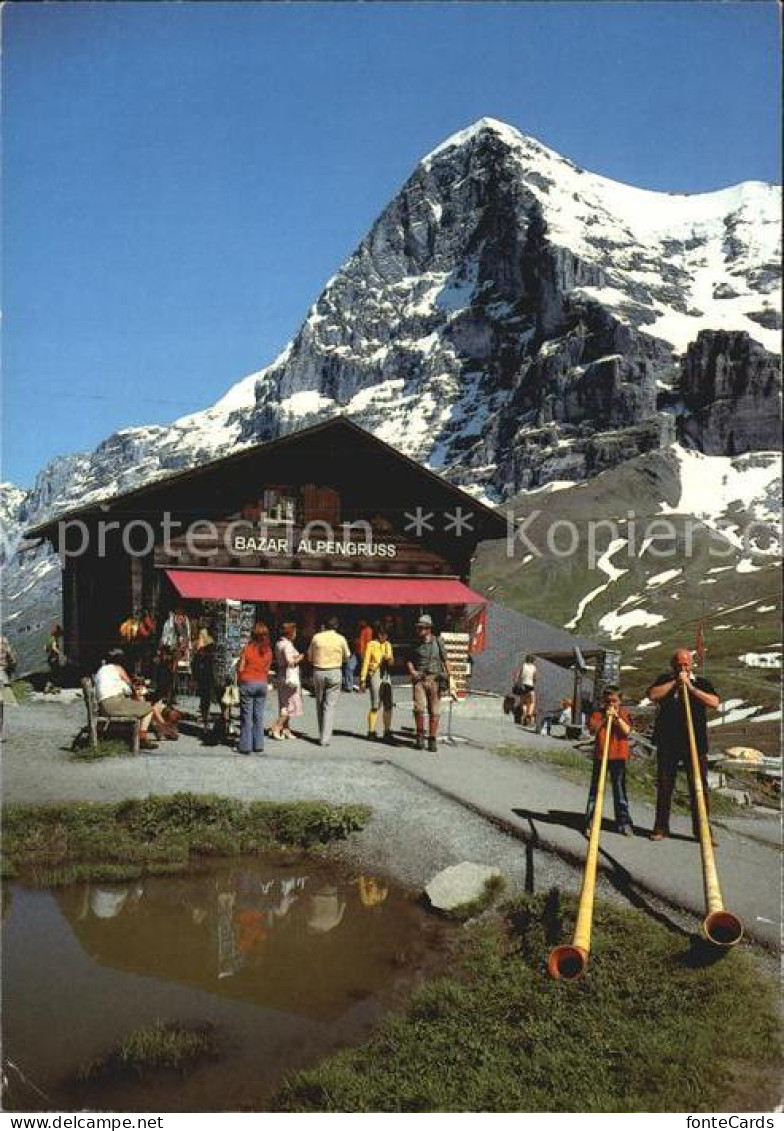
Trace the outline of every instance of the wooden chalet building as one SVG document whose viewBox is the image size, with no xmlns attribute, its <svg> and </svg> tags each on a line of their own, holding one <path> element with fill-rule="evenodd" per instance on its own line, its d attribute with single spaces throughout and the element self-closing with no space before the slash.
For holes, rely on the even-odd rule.
<svg viewBox="0 0 784 1131">
<path fill-rule="evenodd" d="M 305 640 L 334 612 L 349 636 L 360 619 L 387 618 L 394 642 L 403 644 L 411 637 L 414 618 L 424 611 L 431 612 L 438 628 L 466 628 L 467 613 L 485 603 L 467 584 L 477 542 L 506 535 L 505 518 L 342 416 L 338 417 L 57 517 L 28 531 L 28 537 L 48 539 L 63 558 L 63 621 L 66 655 L 83 670 L 92 670 L 109 647 L 117 643 L 120 623 L 149 611 L 156 619 L 158 633 L 169 612 L 181 608 L 191 617 L 205 619 L 230 649 L 258 616 L 273 630 L 287 619 L 296 621 Z"/>
</svg>

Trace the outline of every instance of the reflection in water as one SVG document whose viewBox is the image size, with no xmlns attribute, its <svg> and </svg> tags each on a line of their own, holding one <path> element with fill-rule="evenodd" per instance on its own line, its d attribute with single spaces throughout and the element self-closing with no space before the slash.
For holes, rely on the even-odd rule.
<svg viewBox="0 0 784 1131">
<path fill-rule="evenodd" d="M 362 905 L 367 908 L 374 907 L 382 903 L 387 899 L 389 892 L 389 888 L 372 877 L 359 876 L 357 880 L 360 898 Z"/>
<path fill-rule="evenodd" d="M 167 1110 L 235 1110 L 240 1093 L 250 1103 L 289 1069 L 316 1060 L 336 1044 L 357 1039 L 389 1003 L 390 995 L 406 976 L 398 968 L 401 953 L 417 964 L 441 928 L 426 918 L 410 901 L 373 876 L 344 880 L 322 864 L 274 869 L 252 859 L 227 864 L 206 875 L 147 879 L 126 884 L 75 885 L 49 894 L 17 888 L 4 935 L 5 1050 L 68 1109 L 84 1105 L 133 1111 L 133 1085 L 126 1082 L 108 1097 L 74 1096 L 70 1082 L 79 1063 L 101 1054 L 135 1027 L 156 1020 L 199 1019 L 215 1023 L 231 1055 L 221 1063 L 197 1070 L 192 1079 L 158 1082 L 152 1102 L 149 1080 L 144 1082 L 144 1105 Z M 45 1106 L 30 1097 L 30 1107 Z"/>
</svg>

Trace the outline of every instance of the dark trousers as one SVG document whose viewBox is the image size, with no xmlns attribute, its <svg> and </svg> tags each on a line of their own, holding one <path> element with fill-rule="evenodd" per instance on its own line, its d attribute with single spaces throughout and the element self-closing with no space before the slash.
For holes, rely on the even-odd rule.
<svg viewBox="0 0 784 1131">
<path fill-rule="evenodd" d="M 615 819 L 617 827 L 621 829 L 632 824 L 626 785 L 626 761 L 621 759 L 608 760 L 608 772 L 611 780 L 613 797 Z M 593 766 L 593 771 L 589 791 L 585 817 L 586 825 L 590 824 L 594 813 L 596 801 L 601 762 L 595 759 Z"/>
<path fill-rule="evenodd" d="M 220 694 L 214 683 L 212 670 L 199 669 L 194 674 L 199 700 L 199 709 L 202 720 L 206 725 L 209 719 L 211 705 L 214 699 L 220 702 Z"/>
<path fill-rule="evenodd" d="M 657 770 L 657 799 L 655 823 L 655 831 L 669 832 L 670 813 L 672 799 L 678 768 L 684 765 L 687 773 L 692 809 L 692 823 L 696 836 L 697 824 L 696 807 L 690 755 L 669 755 L 660 753 L 658 757 Z M 709 800 L 707 780 L 707 755 L 699 754 L 699 763 L 706 808 L 709 815 Z"/>
</svg>

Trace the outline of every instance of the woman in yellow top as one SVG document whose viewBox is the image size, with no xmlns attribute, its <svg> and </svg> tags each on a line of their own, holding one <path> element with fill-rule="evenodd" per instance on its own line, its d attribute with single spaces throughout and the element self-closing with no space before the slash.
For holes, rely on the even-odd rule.
<svg viewBox="0 0 784 1131">
<path fill-rule="evenodd" d="M 377 737 L 376 728 L 379 706 L 383 706 L 384 741 L 393 742 L 391 727 L 393 705 L 390 680 L 386 679 L 393 662 L 393 650 L 386 631 L 379 623 L 373 626 L 373 636 L 364 649 L 360 681 L 361 690 L 367 686 L 370 693 L 370 709 L 368 715 L 368 738 L 374 741 Z"/>
</svg>

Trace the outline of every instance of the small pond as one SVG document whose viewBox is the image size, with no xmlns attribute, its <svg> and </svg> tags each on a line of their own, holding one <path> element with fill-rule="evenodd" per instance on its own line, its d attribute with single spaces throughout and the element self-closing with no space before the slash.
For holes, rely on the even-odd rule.
<svg viewBox="0 0 784 1131">
<path fill-rule="evenodd" d="M 395 1005 L 443 951 L 446 928 L 391 885 L 370 876 L 347 876 L 321 861 L 281 866 L 246 858 L 219 865 L 208 872 L 170 878 L 157 877 L 119 884 L 89 884 L 35 891 L 15 884 L 5 888 L 3 960 L 3 1035 L 8 1107 L 23 1110 L 203 1111 L 260 1109 L 287 1072 L 316 1063 L 335 1048 L 361 1040 L 384 1012 Z M 161 1069 L 78 1083 L 79 1067 L 106 1054 L 134 1030 L 157 1022 L 212 1025 L 221 1051 L 216 1059 L 202 1062 L 186 1074 Z"/>
</svg>

